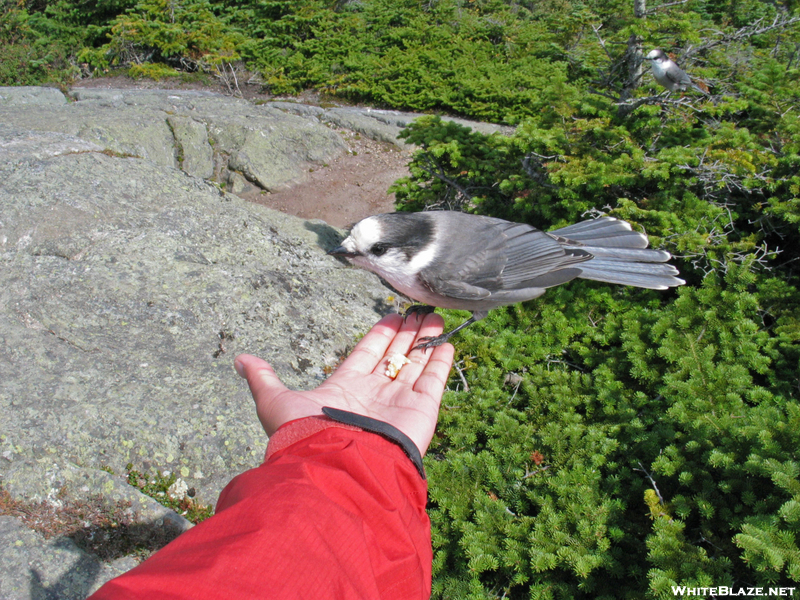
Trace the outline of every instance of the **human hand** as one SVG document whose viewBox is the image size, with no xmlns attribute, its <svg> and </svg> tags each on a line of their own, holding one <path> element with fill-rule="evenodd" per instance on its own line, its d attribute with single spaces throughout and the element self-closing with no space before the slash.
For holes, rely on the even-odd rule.
<svg viewBox="0 0 800 600">
<path fill-rule="evenodd" d="M 409 350 L 420 336 L 437 336 L 443 331 L 443 319 L 432 313 L 422 318 L 415 316 L 406 320 L 395 314 L 383 318 L 368 332 L 338 369 L 320 386 L 311 391 L 297 392 L 286 388 L 266 361 L 251 355 L 238 355 L 234 362 L 237 372 L 247 380 L 254 398 L 258 416 L 267 434 L 271 435 L 286 422 L 303 417 L 322 415 L 322 407 L 338 408 L 389 423 L 407 435 L 424 456 L 433 436 L 441 400 L 453 359 L 454 349 L 450 343 L 427 350 Z M 412 362 L 403 366 L 395 380 L 385 375 L 388 359 L 395 353 L 405 354 Z"/>
</svg>

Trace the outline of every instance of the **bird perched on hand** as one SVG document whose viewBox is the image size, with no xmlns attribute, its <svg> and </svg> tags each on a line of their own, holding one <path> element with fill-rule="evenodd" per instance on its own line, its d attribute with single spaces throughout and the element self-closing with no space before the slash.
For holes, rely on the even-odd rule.
<svg viewBox="0 0 800 600">
<path fill-rule="evenodd" d="M 689 75 L 681 69 L 660 49 L 654 49 L 647 55 L 646 59 L 651 61 L 653 75 L 657 82 L 663 87 L 671 92 L 678 91 L 682 92 L 690 88 L 694 89 L 704 95 L 708 95 L 708 90 L 693 82 Z"/>
<path fill-rule="evenodd" d="M 434 307 L 472 311 L 472 317 L 454 330 L 432 338 L 421 338 L 417 349 L 438 346 L 445 342 L 456 332 L 485 317 L 491 309 L 536 298 L 550 288 L 577 278 L 661 290 L 683 285 L 676 268 L 666 263 L 672 256 L 666 251 L 647 249 L 648 239 L 644 234 L 633 231 L 627 222 L 608 217 L 590 220 L 549 232 L 543 232 L 529 225 L 489 217 L 449 211 L 432 211 L 416 213 L 390 213 L 367 217 L 353 226 L 348 237 L 329 254 L 346 257 L 352 264 L 377 274 L 397 291 L 424 305 L 411 307 L 407 313 L 432 311 Z"/>
</svg>

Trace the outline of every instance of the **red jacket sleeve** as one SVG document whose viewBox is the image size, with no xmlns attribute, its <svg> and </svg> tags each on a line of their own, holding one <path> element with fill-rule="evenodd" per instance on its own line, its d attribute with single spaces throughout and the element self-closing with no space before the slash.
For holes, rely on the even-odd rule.
<svg viewBox="0 0 800 600">
<path fill-rule="evenodd" d="M 427 485 L 400 447 L 380 436 L 314 416 L 289 423 L 273 436 L 265 463 L 234 478 L 220 496 L 215 515 L 185 533 L 137 567 L 103 586 L 90 600 L 133 598 L 182 599 L 331 599 L 344 600 L 424 598 L 430 597 L 432 555 L 429 522 L 426 511 Z"/>
</svg>

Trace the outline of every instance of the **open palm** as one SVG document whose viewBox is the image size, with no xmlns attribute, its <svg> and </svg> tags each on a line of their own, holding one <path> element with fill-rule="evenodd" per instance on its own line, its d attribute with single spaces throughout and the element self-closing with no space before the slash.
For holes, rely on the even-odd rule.
<svg viewBox="0 0 800 600">
<path fill-rule="evenodd" d="M 302 392 L 292 391 L 285 387 L 268 363 L 252 355 L 239 355 L 235 361 L 236 369 L 247 380 L 254 398 L 259 419 L 268 435 L 272 435 L 281 425 L 295 419 L 322 414 L 322 407 L 331 407 L 356 413 L 389 423 L 407 435 L 424 455 L 433 436 L 441 400 L 453 359 L 453 345 L 444 344 L 430 350 L 410 350 L 419 337 L 439 335 L 443 329 L 443 320 L 437 315 L 431 314 L 421 318 L 415 316 L 405 320 L 399 315 L 390 315 L 380 320 L 365 336 L 331 377 L 314 390 Z M 394 380 L 384 374 L 390 357 L 397 353 L 407 355 L 411 363 L 405 365 Z"/>
</svg>

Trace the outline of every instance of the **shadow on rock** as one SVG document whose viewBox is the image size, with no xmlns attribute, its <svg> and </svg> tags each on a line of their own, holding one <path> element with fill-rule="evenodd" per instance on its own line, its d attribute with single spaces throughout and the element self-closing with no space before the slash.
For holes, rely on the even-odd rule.
<svg viewBox="0 0 800 600">
<path fill-rule="evenodd" d="M 317 243 L 320 248 L 327 252 L 337 247 L 344 238 L 338 229 L 320 220 L 311 220 L 304 223 L 305 228 L 310 231 L 317 234 Z"/>
<path fill-rule="evenodd" d="M 29 596 L 31 600 L 48 600 L 81 599 L 86 598 L 92 590 L 101 570 L 101 564 L 93 557 L 84 555 L 75 563 L 69 571 L 53 583 L 48 584 L 46 576 L 36 568 L 31 567 L 30 576 Z M 56 546 L 64 546 L 70 543 L 66 537 L 56 542 Z"/>
<path fill-rule="evenodd" d="M 59 538 L 52 542 L 52 548 L 74 553 L 75 545 L 82 551 L 78 559 L 55 579 L 35 567 L 31 566 L 29 592 L 31 600 L 84 599 L 100 584 L 125 572 L 178 537 L 182 531 L 168 520 L 159 519 L 149 523 L 118 524 L 87 528 Z"/>
<path fill-rule="evenodd" d="M 68 537 L 80 548 L 86 552 L 94 555 L 104 562 L 109 562 L 128 555 L 134 555 L 140 558 L 146 558 L 178 537 L 182 532 L 179 526 L 167 519 L 159 519 L 152 522 L 111 525 L 95 528 L 80 529 Z"/>
</svg>

